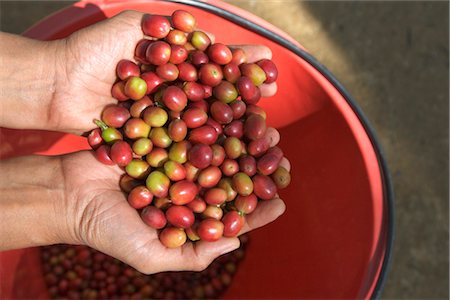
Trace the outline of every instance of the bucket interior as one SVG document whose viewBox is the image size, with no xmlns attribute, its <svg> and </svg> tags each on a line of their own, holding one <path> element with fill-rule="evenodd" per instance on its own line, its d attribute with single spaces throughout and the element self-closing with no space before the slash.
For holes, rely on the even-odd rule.
<svg viewBox="0 0 450 300">
<path fill-rule="evenodd" d="M 125 9 L 131 9 L 160 14 L 170 14 L 174 9 L 183 8 L 190 11 L 197 17 L 200 26 L 216 35 L 216 41 L 228 44 L 263 44 L 269 46 L 273 53 L 273 59 L 279 70 L 278 92 L 275 96 L 262 100 L 259 104 L 267 111 L 269 124 L 279 129 L 281 134 L 281 147 L 291 162 L 292 168 L 292 181 L 289 187 L 279 192 L 287 206 L 286 213 L 277 221 L 250 234 L 251 243 L 233 281 L 223 298 L 368 298 L 372 294 L 384 256 L 385 236 L 383 229 L 383 216 L 385 209 L 379 164 L 372 144 L 358 117 L 340 93 L 312 66 L 294 53 L 264 37 L 225 19 L 199 8 L 161 1 L 129 1 L 104 3 L 100 5 L 83 2 L 53 15 L 28 31 L 25 35 L 40 39 L 52 39 L 64 37 L 76 30 L 116 14 Z M 40 271 L 37 248 L 0 253 L 3 294 L 18 299 L 47 297 Z M 49 132 L 1 129 L 2 143 L 8 146 L 2 153 L 3 158 L 34 153 L 50 155 L 72 152 L 88 148 L 86 140 L 80 137 Z M 239 14 L 248 14 L 224 4 L 213 2 Z M 250 16 L 254 22 L 269 26 L 258 18 Z"/>
</svg>

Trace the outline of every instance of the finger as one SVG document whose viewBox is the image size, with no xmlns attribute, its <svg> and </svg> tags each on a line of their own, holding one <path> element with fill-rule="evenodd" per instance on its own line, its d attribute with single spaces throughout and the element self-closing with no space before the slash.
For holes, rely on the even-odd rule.
<svg viewBox="0 0 450 300">
<path fill-rule="evenodd" d="M 240 233 L 238 234 L 243 234 L 247 232 L 263 226 L 272 222 L 278 218 L 278 217 L 284 213 L 286 207 L 283 201 L 279 198 L 275 198 L 267 201 L 260 201 L 257 206 L 254 212 L 246 216 L 246 221 Z"/>
<path fill-rule="evenodd" d="M 291 165 L 289 160 L 285 157 L 283 157 L 279 165 L 282 167 L 284 167 L 289 173 L 291 169 Z"/>
<path fill-rule="evenodd" d="M 153 263 L 152 267 L 154 272 L 165 271 L 200 271 L 205 269 L 215 258 L 239 248 L 241 242 L 236 238 L 222 238 L 217 241 L 213 242 L 199 241 L 194 244 L 189 241 L 180 248 L 170 249 L 166 248 L 162 253 L 161 257 L 157 260 L 157 264 Z"/>
<path fill-rule="evenodd" d="M 248 63 L 253 63 L 263 59 L 271 59 L 272 57 L 272 51 L 267 46 L 261 45 L 230 45 L 229 47 L 233 49 L 234 48 L 241 48 L 246 54 Z"/>
<path fill-rule="evenodd" d="M 135 28 L 135 30 L 130 31 L 130 33 L 136 41 L 138 41 L 144 37 L 144 35 L 142 29 L 142 21 L 145 14 L 141 12 L 131 10 L 127 10 L 120 13 L 114 17 L 108 20 L 110 22 L 115 22 L 122 23 L 127 26 L 131 26 Z"/>
<path fill-rule="evenodd" d="M 276 129 L 272 127 L 268 127 L 266 130 L 265 136 L 270 139 L 270 147 L 274 147 L 275 146 L 279 143 L 280 139 L 280 135 L 277 129 Z"/>
<path fill-rule="evenodd" d="M 277 86 L 276 82 L 272 82 L 274 83 L 267 84 L 263 84 L 259 86 L 261 92 L 261 96 L 264 97 L 270 97 L 276 94 L 277 90 Z"/>
</svg>

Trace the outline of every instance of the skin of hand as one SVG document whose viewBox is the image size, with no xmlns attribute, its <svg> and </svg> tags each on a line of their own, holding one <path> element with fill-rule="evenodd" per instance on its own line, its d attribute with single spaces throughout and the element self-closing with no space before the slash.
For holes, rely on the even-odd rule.
<svg viewBox="0 0 450 300">
<path fill-rule="evenodd" d="M 30 198 L 48 200 L 41 203 L 29 202 L 33 205 L 27 210 L 25 205 L 20 209 L 30 213 L 24 218 L 18 220 L 13 218 L 18 208 L 5 201 L 15 201 L 21 190 L 29 185 L 24 177 L 23 185 L 17 184 L 12 188 L 6 184 L 0 186 L 2 191 L 8 191 L 2 202 L 2 223 L 16 222 L 10 232 L 16 228 L 18 232 L 29 229 L 28 235 L 24 235 L 22 239 L 16 235 L 12 234 L 0 244 L 0 249 L 23 247 L 56 243 L 85 244 L 117 258 L 146 274 L 172 270 L 202 270 L 215 258 L 240 246 L 237 238 L 223 238 L 216 242 L 208 242 L 186 243 L 183 247 L 176 249 L 168 249 L 160 243 L 156 231 L 143 223 L 137 211 L 129 206 L 119 187 L 120 175 L 124 173 L 120 168 L 103 165 L 96 160 L 91 152 L 84 151 L 51 159 L 48 164 L 40 161 L 48 158 L 33 158 L 43 183 L 36 177 L 36 186 L 29 191 Z M 76 133 L 82 133 L 95 127 L 91 121 L 99 117 L 104 106 L 117 102 L 111 95 L 111 87 L 116 78 L 115 67 L 120 59 L 133 59 L 134 47 L 143 36 L 140 25 L 143 14 L 138 12 L 126 11 L 112 18 L 80 30 L 63 40 L 52 42 L 51 52 L 56 53 L 54 91 L 46 108 L 48 113 L 45 129 Z M 241 233 L 257 228 L 273 221 L 285 211 L 285 205 L 281 199 L 277 198 L 270 201 L 261 202 L 253 213 L 246 218 L 246 223 Z M 263 46 L 239 46 L 246 51 L 249 62 L 271 57 L 270 49 Z M 1 175 L 2 182 L 6 182 L 23 163 L 30 165 L 30 161 L 14 159 L 14 167 L 6 163 Z M 272 96 L 276 90 L 275 83 L 262 87 L 263 96 Z M 50 174 L 60 174 L 57 178 L 58 184 L 49 190 L 46 183 Z M 284 159 L 285 166 L 289 167 L 288 162 Z M 38 225 L 30 227 L 31 223 Z"/>
<path fill-rule="evenodd" d="M 206 242 L 202 241 L 194 243 L 188 242 L 179 248 L 170 249 L 161 244 L 156 230 L 143 223 L 137 211 L 128 204 L 125 196 L 118 186 L 119 179 L 123 172 L 120 168 L 103 165 L 97 161 L 90 152 L 81 152 L 62 157 L 62 167 L 66 181 L 65 188 L 65 199 L 61 208 L 66 211 L 63 215 L 74 217 L 69 223 L 76 226 L 69 226 L 72 243 L 86 244 L 119 259 L 146 274 L 164 271 L 195 270 L 203 270 L 216 258 L 239 247 L 239 240 L 235 238 L 222 238 L 215 242 Z M 260 202 L 254 212 L 246 217 L 246 222 L 240 234 L 247 232 L 270 223 L 280 216 L 285 210 L 285 205 L 281 199 L 277 198 L 270 201 Z"/>
</svg>

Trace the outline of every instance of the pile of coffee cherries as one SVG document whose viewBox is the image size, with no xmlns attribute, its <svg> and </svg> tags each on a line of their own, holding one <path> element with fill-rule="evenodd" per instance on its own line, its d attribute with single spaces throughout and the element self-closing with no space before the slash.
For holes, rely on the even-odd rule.
<svg viewBox="0 0 450 300">
<path fill-rule="evenodd" d="M 48 288 L 50 299 L 218 299 L 230 284 L 239 262 L 244 256 L 248 238 L 244 235 L 240 237 L 242 247 L 215 260 L 206 270 L 199 272 L 166 272 L 146 276 L 116 259 L 88 247 L 84 246 L 56 245 L 41 248 L 41 258 L 43 263 L 44 279 Z"/>
<path fill-rule="evenodd" d="M 100 120 L 94 121 L 99 127 L 90 133 L 88 140 L 98 160 L 105 164 L 122 166 L 126 172 L 120 183 L 122 189 L 127 195 L 129 204 L 140 212 L 143 222 L 159 231 L 159 239 L 167 248 L 181 247 L 188 240 L 216 241 L 222 237 L 234 237 L 240 232 L 244 224 L 246 215 L 254 211 L 259 201 L 269 201 L 275 197 L 278 189 L 286 187 L 290 181 L 290 173 L 279 164 L 284 156 L 282 150 L 273 143 L 280 136 L 275 129 L 266 127 L 266 112 L 256 105 L 261 97 L 261 85 L 275 82 L 279 73 L 274 63 L 266 58 L 254 63 L 247 63 L 246 53 L 240 48 L 232 48 L 220 43 L 212 43 L 209 36 L 204 32 L 196 30 L 196 20 L 188 11 L 176 10 L 169 18 L 157 15 L 145 15 L 141 25 L 146 38 L 137 44 L 135 52 L 136 63 L 128 60 L 121 60 L 116 67 L 118 80 L 112 87 L 112 95 L 118 100 L 118 104 L 105 107 Z"/>
</svg>

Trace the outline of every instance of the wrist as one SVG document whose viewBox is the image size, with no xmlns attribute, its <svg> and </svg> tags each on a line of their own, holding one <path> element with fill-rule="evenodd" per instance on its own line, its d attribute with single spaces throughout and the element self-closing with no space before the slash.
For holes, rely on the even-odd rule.
<svg viewBox="0 0 450 300">
<path fill-rule="evenodd" d="M 2 238 L 0 242 L 0 250 L 29 247 L 59 243 L 69 243 L 73 241 L 68 224 L 70 224 L 70 216 L 66 216 L 64 200 L 64 178 L 60 158 L 54 157 L 31 156 L 2 161 L 0 165 L 0 189 L 2 196 L 0 200 L 0 216 L 2 225 L 0 231 Z"/>
<path fill-rule="evenodd" d="M 3 45 L 0 48 L 0 57 L 3 61 L 0 73 L 0 86 L 2 93 L 0 100 L 0 110 L 8 113 L 3 113 L 0 122 L 0 126 L 19 129 L 38 129 L 51 130 L 52 124 L 49 112 L 57 87 L 56 75 L 57 71 L 57 66 L 55 62 L 55 58 L 60 56 L 57 53 L 62 46 L 63 41 L 42 41 L 34 40 L 6 33 L 0 33 L 0 43 Z"/>
</svg>

